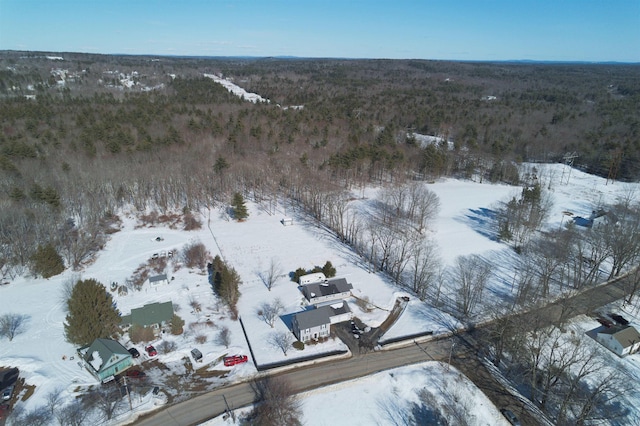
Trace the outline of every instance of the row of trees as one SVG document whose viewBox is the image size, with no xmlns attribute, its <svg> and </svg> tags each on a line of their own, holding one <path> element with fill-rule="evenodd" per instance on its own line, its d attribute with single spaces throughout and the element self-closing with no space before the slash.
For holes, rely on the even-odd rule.
<svg viewBox="0 0 640 426">
<path fill-rule="evenodd" d="M 500 316 L 484 333 L 481 342 L 487 350 L 486 355 L 533 401 L 559 425 L 579 424 L 624 418 L 628 410 L 618 402 L 620 397 L 633 389 L 622 377 L 623 373 L 609 363 L 589 337 L 575 333 L 568 334 L 561 317 L 559 323 L 549 325 L 549 319 L 533 314 L 518 316 Z"/>
</svg>

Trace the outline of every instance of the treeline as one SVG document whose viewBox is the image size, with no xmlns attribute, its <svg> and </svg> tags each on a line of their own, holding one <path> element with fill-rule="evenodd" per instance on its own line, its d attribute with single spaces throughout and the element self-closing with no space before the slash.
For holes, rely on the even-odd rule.
<svg viewBox="0 0 640 426">
<path fill-rule="evenodd" d="M 232 193 L 251 194 L 258 201 L 272 203 L 280 195 L 298 200 L 309 199 L 311 213 L 320 220 L 324 215 L 326 192 L 357 188 L 370 183 L 385 184 L 447 176 L 519 183 L 514 161 L 557 161 L 568 149 L 578 152 L 577 163 L 602 175 L 630 179 L 638 178 L 638 97 L 640 82 L 633 66 L 555 66 L 500 64 L 472 64 L 418 61 L 160 59 L 71 54 L 55 64 L 72 76 L 62 85 L 51 77 L 52 63 L 41 57 L 5 52 L 0 57 L 4 72 L 0 74 L 0 252 L 3 275 L 24 272 L 38 246 L 51 245 L 63 256 L 67 267 L 79 268 L 101 246 L 119 208 L 197 211 L 200 207 L 229 202 Z M 270 104 L 245 102 L 211 80 L 203 77 L 203 73 L 220 73 L 247 89 L 270 99 Z M 421 146 L 411 132 L 436 135 L 454 142 Z M 134 75 L 134 87 L 117 86 L 119 74 Z"/>
</svg>

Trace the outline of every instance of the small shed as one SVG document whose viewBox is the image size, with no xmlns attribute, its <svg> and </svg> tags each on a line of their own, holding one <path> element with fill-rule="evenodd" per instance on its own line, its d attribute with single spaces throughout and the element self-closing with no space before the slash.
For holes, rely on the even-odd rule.
<svg viewBox="0 0 640 426">
<path fill-rule="evenodd" d="M 149 277 L 149 281 L 150 285 L 154 285 L 152 286 L 159 285 L 167 284 L 170 282 L 169 281 L 166 274 L 162 274 L 158 275 Z"/>
<path fill-rule="evenodd" d="M 282 219 L 281 220 L 282 225 L 286 226 L 290 226 L 293 225 L 293 218 L 290 218 L 286 217 Z"/>
</svg>

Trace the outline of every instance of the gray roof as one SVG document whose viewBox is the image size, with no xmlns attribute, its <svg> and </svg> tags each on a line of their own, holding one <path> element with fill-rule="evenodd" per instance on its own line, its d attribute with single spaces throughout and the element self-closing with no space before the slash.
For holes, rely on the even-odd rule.
<svg viewBox="0 0 640 426">
<path fill-rule="evenodd" d="M 345 278 L 338 278 L 319 283 L 312 283 L 303 286 L 303 292 L 306 298 L 309 299 L 330 295 L 348 292 L 353 289 L 352 284 L 348 283 Z"/>
<path fill-rule="evenodd" d="M 342 306 L 337 306 L 337 304 L 327 306 L 331 309 L 330 316 L 334 316 L 341 315 L 346 313 L 351 312 L 349 307 L 348 304 L 343 301 L 341 305 Z"/>
<path fill-rule="evenodd" d="M 602 334 L 607 334 L 611 335 L 625 348 L 632 346 L 632 345 L 640 342 L 640 334 L 634 327 L 630 326 L 615 326 L 604 330 L 599 333 Z"/>
<path fill-rule="evenodd" d="M 320 307 L 322 308 L 313 309 L 297 313 L 294 317 L 298 325 L 298 328 L 302 330 L 311 328 L 330 323 L 330 313 L 328 307 Z"/>
<path fill-rule="evenodd" d="M 149 278 L 149 282 L 151 283 L 160 281 L 167 280 L 167 275 L 165 274 L 161 274 L 159 275 L 153 276 Z"/>
<path fill-rule="evenodd" d="M 143 326 L 147 326 L 155 324 L 159 324 L 163 322 L 167 322 L 171 320 L 174 314 L 172 302 L 168 302 L 147 304 L 140 308 L 133 308 L 130 315 L 122 317 L 122 324 L 134 324 Z"/>
<path fill-rule="evenodd" d="M 118 342 L 110 339 L 98 338 L 91 344 L 85 353 L 84 358 L 90 365 L 93 358 L 93 354 L 97 351 L 102 362 L 103 367 L 106 364 L 113 354 L 119 354 L 131 357 L 131 354 Z"/>
</svg>

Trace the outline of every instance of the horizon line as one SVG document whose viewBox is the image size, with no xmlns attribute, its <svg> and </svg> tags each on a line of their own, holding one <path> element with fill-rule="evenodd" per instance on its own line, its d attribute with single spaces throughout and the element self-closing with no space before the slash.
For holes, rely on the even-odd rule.
<svg viewBox="0 0 640 426">
<path fill-rule="evenodd" d="M 113 56 L 176 58 L 195 59 L 199 58 L 214 59 L 220 58 L 231 59 L 280 59 L 303 60 L 371 60 L 396 61 L 413 61 L 466 62 L 491 63 L 524 63 L 539 64 L 543 63 L 556 64 L 599 64 L 640 65 L 640 61 L 596 60 L 565 60 L 543 59 L 452 59 L 403 58 L 365 57 L 325 56 L 269 55 L 220 55 L 164 54 L 138 53 L 105 53 L 85 52 L 63 51 L 17 50 L 11 49 L 0 49 L 0 52 L 5 52 L 39 54 L 56 54 L 60 55 L 67 54 Z"/>
</svg>

